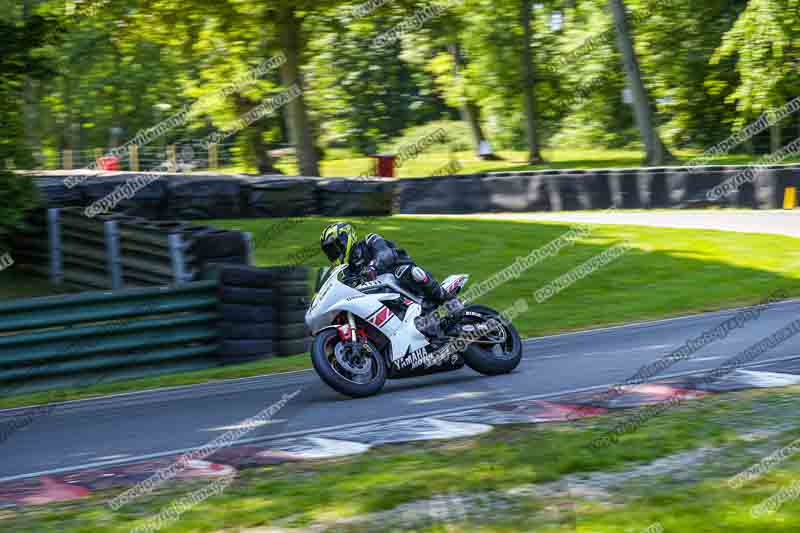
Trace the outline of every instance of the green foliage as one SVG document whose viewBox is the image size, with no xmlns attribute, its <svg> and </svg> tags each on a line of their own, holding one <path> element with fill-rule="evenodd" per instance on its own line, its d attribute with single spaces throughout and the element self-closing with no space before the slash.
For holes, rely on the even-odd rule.
<svg viewBox="0 0 800 533">
<path fill-rule="evenodd" d="M 22 175 L 0 170 L 0 240 L 5 240 L 12 231 L 22 227 L 26 214 L 38 204 L 38 192 L 30 176 Z"/>
<path fill-rule="evenodd" d="M 313 136 L 320 148 L 343 148 L 362 154 L 404 143 L 412 129 L 440 121 L 459 121 L 466 101 L 476 104 L 484 132 L 496 149 L 525 149 L 526 142 L 520 54 L 523 44 L 519 0 L 467 0 L 447 3 L 448 8 L 417 26 L 387 47 L 374 46 L 374 38 L 408 21 L 431 3 L 423 0 L 391 0 L 355 17 L 352 10 L 364 0 L 294 1 L 210 0 L 85 0 L 75 9 L 66 9 L 64 0 L 0 0 L 0 123 L 0 164 L 10 157 L 20 169 L 36 165 L 32 151 L 53 155 L 65 148 L 85 151 L 77 163 L 86 163 L 91 149 L 124 142 L 198 100 L 205 103 L 189 122 L 162 135 L 145 148 L 144 167 L 157 163 L 157 152 L 167 144 L 199 140 L 286 88 L 277 68 L 235 92 L 218 98 L 212 96 L 281 50 L 279 13 L 292 5 L 300 24 L 296 41 Z M 797 58 L 799 0 L 627 0 L 636 51 L 663 138 L 673 147 L 707 148 L 765 111 L 780 106 L 800 92 Z M 621 98 L 626 82 L 616 47 L 615 33 L 606 1 L 562 2 L 548 0 L 533 3 L 533 52 L 538 130 L 546 146 L 637 147 L 640 138 L 630 105 Z M 253 167 L 264 150 L 294 143 L 283 111 L 261 118 L 252 130 L 229 139 L 237 163 Z M 463 127 L 453 127 L 454 150 L 472 149 L 471 133 Z M 463 64 L 456 68 L 454 45 L 461 51 Z"/>
<path fill-rule="evenodd" d="M 400 134 L 404 128 L 423 124 L 448 114 L 447 106 L 434 92 L 432 81 L 418 65 L 403 59 L 404 44 L 400 40 L 384 47 L 375 47 L 372 42 L 376 36 L 402 21 L 404 13 L 396 8 L 379 10 L 369 17 L 345 24 L 341 20 L 341 12 L 323 13 L 309 21 L 309 26 L 319 29 L 309 44 L 309 70 L 315 73 L 310 85 L 309 97 L 318 114 L 318 121 L 322 126 L 322 139 L 335 146 L 346 146 L 364 154 L 374 153 L 378 147 Z"/>
<path fill-rule="evenodd" d="M 751 0 L 745 9 L 724 37 L 721 44 L 710 60 L 716 65 L 727 59 L 736 58 L 735 67 L 741 81 L 728 99 L 736 102 L 739 110 L 748 115 L 757 115 L 771 108 L 784 104 L 787 98 L 800 88 L 800 77 L 793 57 L 796 53 L 800 30 L 797 24 L 797 17 L 800 4 L 797 0 Z"/>
<path fill-rule="evenodd" d="M 446 142 L 433 144 L 426 149 L 426 153 L 469 151 L 472 147 L 471 133 L 467 124 L 462 121 L 442 120 L 431 122 L 422 126 L 411 127 L 405 130 L 402 135 L 381 146 L 381 151 L 396 151 L 402 147 L 410 145 L 441 129 L 445 132 Z"/>
</svg>

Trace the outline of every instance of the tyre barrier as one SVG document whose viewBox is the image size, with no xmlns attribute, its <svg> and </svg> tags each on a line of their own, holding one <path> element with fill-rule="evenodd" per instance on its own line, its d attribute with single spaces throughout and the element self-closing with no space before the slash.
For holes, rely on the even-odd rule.
<svg viewBox="0 0 800 533">
<path fill-rule="evenodd" d="M 765 166 L 739 182 L 737 187 L 718 197 L 710 193 L 728 180 L 749 171 L 747 166 L 666 167 L 653 168 L 527 171 L 387 180 L 335 178 L 166 175 L 116 206 L 115 213 L 152 218 L 181 219 L 205 219 L 239 217 L 346 216 L 385 216 L 392 212 L 406 214 L 460 214 L 509 211 L 523 212 L 618 208 L 622 209 L 733 206 L 773 209 L 781 206 L 785 188 L 798 185 L 800 165 Z M 47 206 L 87 205 L 114 190 L 125 180 L 135 177 L 136 173 L 93 173 L 84 183 L 71 189 L 65 187 L 62 180 L 69 176 L 50 172 L 33 174 Z"/>
<path fill-rule="evenodd" d="M 486 196 L 488 205 L 486 209 L 491 212 L 516 212 L 547 211 L 551 210 L 549 187 L 544 177 L 538 176 L 528 176 L 510 177 L 493 175 L 482 179 L 482 186 Z"/>
<path fill-rule="evenodd" d="M 490 204 L 484 184 L 484 175 L 463 175 L 399 180 L 396 184 L 396 210 L 404 214 L 452 214 L 484 212 L 490 210 Z"/>
<path fill-rule="evenodd" d="M 293 268 L 284 268 L 279 277 L 280 281 L 276 285 L 278 320 L 278 337 L 277 352 L 280 357 L 309 352 L 311 342 L 310 333 L 305 323 L 305 315 L 310 303 L 310 294 L 309 271 L 307 267 L 295 267 Z"/>
<path fill-rule="evenodd" d="M 271 267 L 263 268 L 233 265 L 223 265 L 219 270 L 220 331 L 221 339 L 219 357 L 226 363 L 236 363 L 278 356 L 286 356 L 306 352 L 311 344 L 304 320 L 309 290 L 308 271 L 305 267 Z"/>
<path fill-rule="evenodd" d="M 42 202 L 42 207 L 54 207 L 85 206 L 85 201 L 82 188 L 68 188 L 64 182 L 66 176 L 49 175 L 45 176 L 34 176 L 33 180 L 39 191 Z"/>
<path fill-rule="evenodd" d="M 290 217 L 316 214 L 316 179 L 298 177 L 296 178 L 259 178 L 248 181 L 244 189 L 244 194 L 246 201 L 246 214 L 251 217 Z"/>
<path fill-rule="evenodd" d="M 641 177 L 636 169 L 614 169 L 609 171 L 609 187 L 613 206 L 619 209 L 638 209 L 642 207 L 640 190 L 642 189 L 642 185 L 640 185 Z"/>
<path fill-rule="evenodd" d="M 673 206 L 682 205 L 686 201 L 689 176 L 689 169 L 668 169 L 665 173 L 665 186 L 667 198 L 667 206 Z"/>
<path fill-rule="evenodd" d="M 776 209 L 781 207 L 783 203 L 784 192 L 787 187 L 791 187 L 800 188 L 800 170 L 784 166 L 770 166 L 757 173 L 756 172 L 753 187 L 755 199 L 755 203 L 759 209 Z"/>
<path fill-rule="evenodd" d="M 197 263 L 199 268 L 205 264 L 233 264 L 246 265 L 250 263 L 251 257 L 251 243 L 249 235 L 238 231 L 230 231 L 209 228 L 192 233 L 187 249 L 190 255 Z"/>
<path fill-rule="evenodd" d="M 390 180 L 356 180 L 343 178 L 339 179 L 324 180 L 317 182 L 317 204 L 319 214 L 323 216 L 386 216 L 391 215 L 393 207 L 393 199 L 395 184 Z"/>
<path fill-rule="evenodd" d="M 550 204 L 553 211 L 573 211 L 592 208 L 591 199 L 589 192 L 587 173 L 583 171 L 574 171 L 549 177 Z"/>
<path fill-rule="evenodd" d="M 168 208 L 167 217 L 179 219 L 212 219 L 241 217 L 244 213 L 242 207 L 242 180 L 219 176 L 170 176 L 167 182 L 167 204 Z"/>
<path fill-rule="evenodd" d="M 715 200 L 708 197 L 709 193 L 724 182 L 730 177 L 735 176 L 735 171 L 729 171 L 727 167 L 721 166 L 712 166 L 710 167 L 704 167 L 696 172 L 690 172 L 687 182 L 687 189 L 685 201 L 678 207 L 684 207 L 688 208 L 697 207 L 706 207 L 712 205 L 728 206 L 734 204 L 734 195 L 721 197 Z"/>
<path fill-rule="evenodd" d="M 122 199 L 113 209 L 113 213 L 150 219 L 165 219 L 168 213 L 167 204 L 167 184 L 160 179 L 149 183 L 146 187 L 136 190 L 134 197 Z M 84 204 L 88 206 L 112 194 L 115 190 L 124 186 L 132 178 L 118 177 L 112 177 L 99 180 L 87 180 L 83 186 Z"/>
</svg>

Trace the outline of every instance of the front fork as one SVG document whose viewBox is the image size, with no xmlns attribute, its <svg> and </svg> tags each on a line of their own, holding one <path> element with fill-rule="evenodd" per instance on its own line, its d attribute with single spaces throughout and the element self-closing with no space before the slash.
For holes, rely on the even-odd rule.
<svg viewBox="0 0 800 533">
<path fill-rule="evenodd" d="M 350 328 L 352 342 L 357 342 L 357 332 L 355 320 L 353 315 L 351 312 L 347 312 L 348 323 Z"/>
<path fill-rule="evenodd" d="M 354 316 L 351 312 L 347 312 L 347 316 L 348 324 L 340 325 L 337 329 L 340 339 L 344 342 L 350 341 L 357 344 L 358 338 L 358 333 L 356 325 Z"/>
</svg>

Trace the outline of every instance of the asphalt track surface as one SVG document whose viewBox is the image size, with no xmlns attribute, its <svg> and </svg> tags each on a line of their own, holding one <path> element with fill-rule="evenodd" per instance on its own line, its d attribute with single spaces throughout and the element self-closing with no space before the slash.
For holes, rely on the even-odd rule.
<svg viewBox="0 0 800 533">
<path fill-rule="evenodd" d="M 347 399 L 325 386 L 312 370 L 113 396 L 100 399 L 62 403 L 52 412 L 39 417 L 1 443 L 0 482 L 162 457 L 200 447 L 298 389 L 302 391 L 276 414 L 272 422 L 256 428 L 238 443 L 244 443 L 357 429 L 370 423 L 437 416 L 516 399 L 549 398 L 571 392 L 596 389 L 600 391 L 633 376 L 640 367 L 652 362 L 737 314 L 735 310 L 531 339 L 524 343 L 524 359 L 514 374 L 487 378 L 468 369 L 407 380 L 390 381 L 379 396 L 357 400 Z M 759 317 L 699 350 L 688 360 L 676 364 L 654 379 L 712 369 L 800 317 L 800 299 L 770 305 Z M 797 368 L 800 357 L 800 334 L 762 355 L 751 367 L 774 371 L 782 365 Z M 25 414 L 25 410 L 0 410 L 0 424 Z"/>
</svg>

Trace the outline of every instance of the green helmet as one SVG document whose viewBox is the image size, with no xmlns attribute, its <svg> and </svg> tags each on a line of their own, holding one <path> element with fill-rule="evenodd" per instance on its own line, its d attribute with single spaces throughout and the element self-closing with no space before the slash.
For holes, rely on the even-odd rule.
<svg viewBox="0 0 800 533">
<path fill-rule="evenodd" d="M 335 265 L 342 265 L 349 261 L 351 251 L 357 240 L 356 232 L 351 224 L 344 222 L 338 222 L 329 225 L 323 230 L 320 241 L 322 250 L 331 262 Z"/>
</svg>

